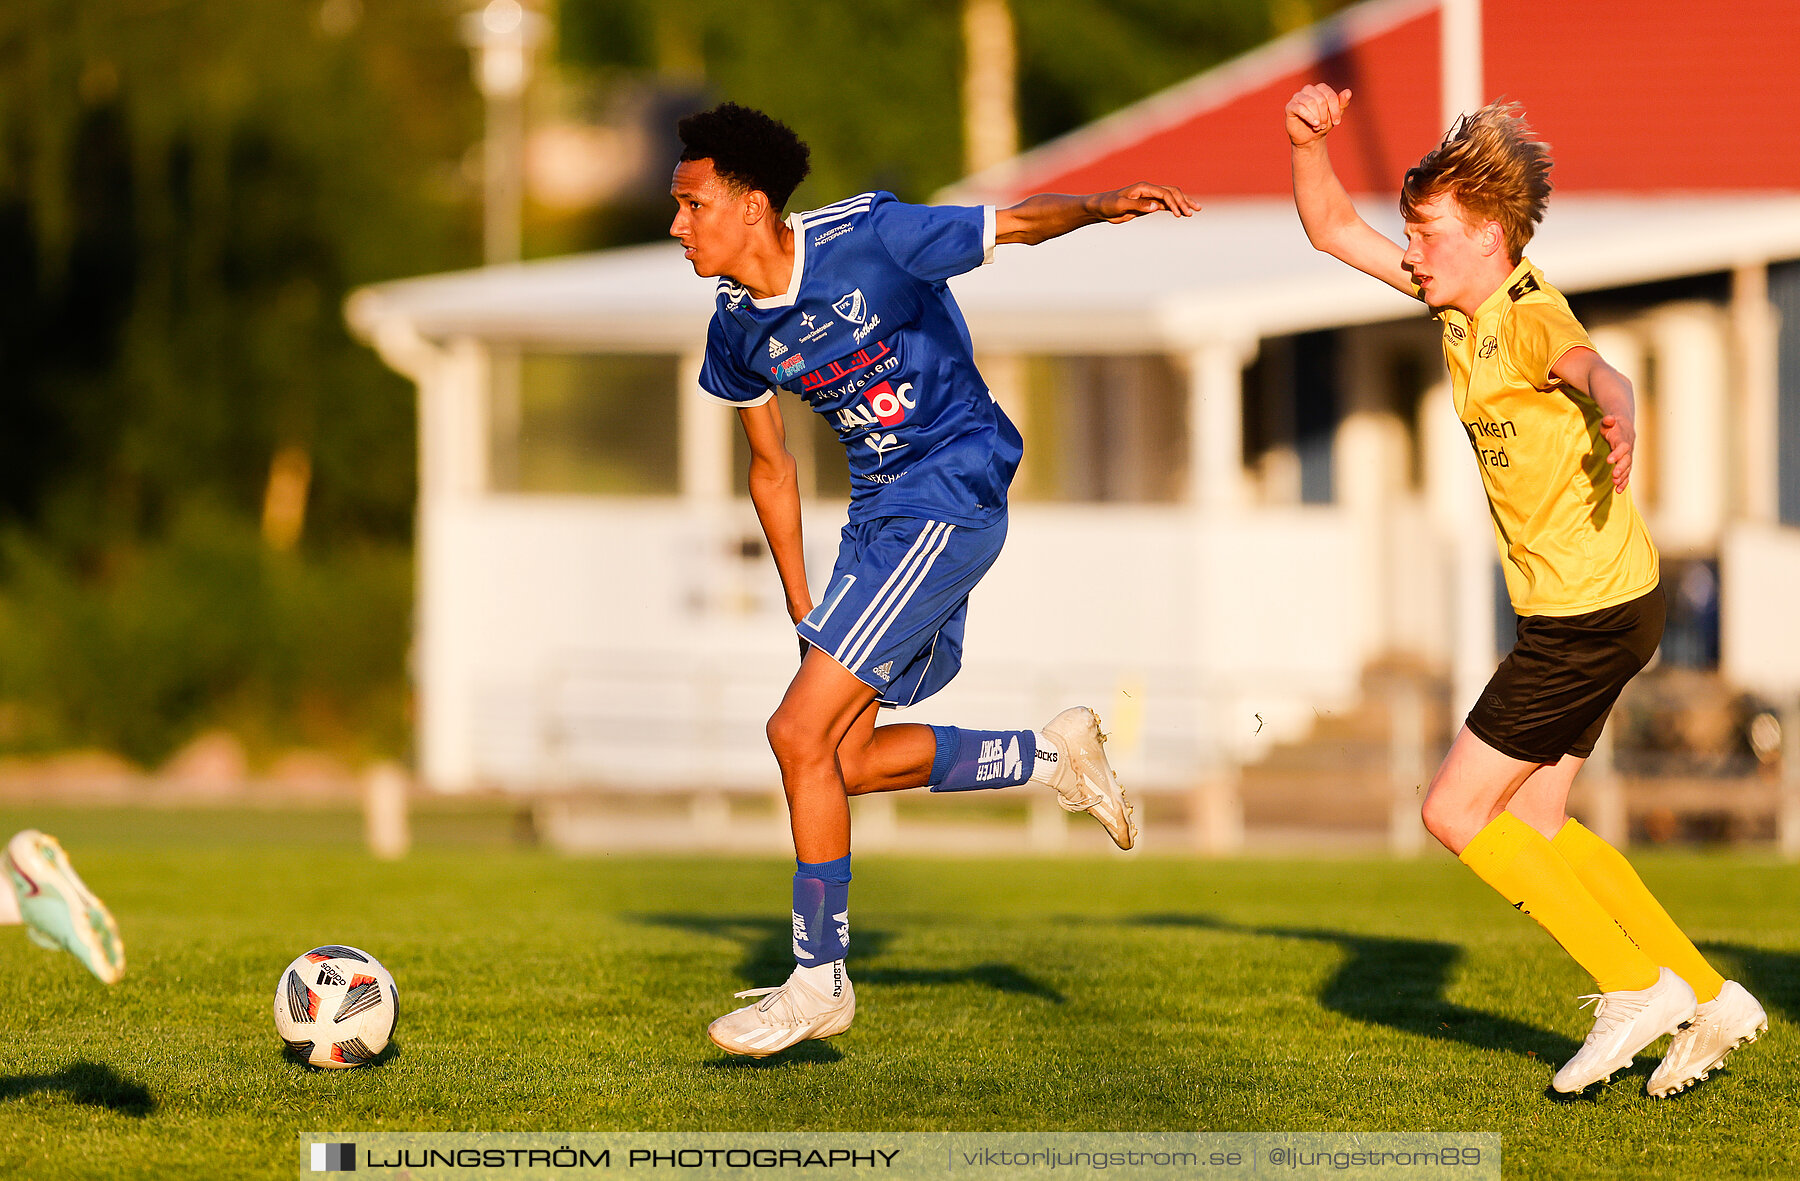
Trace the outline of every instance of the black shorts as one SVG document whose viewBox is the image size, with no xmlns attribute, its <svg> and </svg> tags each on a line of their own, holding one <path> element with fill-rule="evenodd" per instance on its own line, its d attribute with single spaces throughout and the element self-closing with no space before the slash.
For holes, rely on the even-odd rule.
<svg viewBox="0 0 1800 1181">
<path fill-rule="evenodd" d="M 1626 683 L 1650 661 L 1662 639 L 1666 609 L 1660 585 L 1636 600 L 1572 617 L 1531 616 L 1518 619 L 1516 644 L 1500 665 L 1467 718 L 1467 727 L 1491 747 L 1514 759 L 1549 764 L 1567 755 L 1589 757 L 1613 705 Z"/>
</svg>

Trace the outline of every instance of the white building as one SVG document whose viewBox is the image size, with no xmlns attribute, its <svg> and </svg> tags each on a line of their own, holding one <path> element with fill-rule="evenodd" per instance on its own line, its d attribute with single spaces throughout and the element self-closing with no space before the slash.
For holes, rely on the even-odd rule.
<svg viewBox="0 0 1800 1181">
<path fill-rule="evenodd" d="M 1230 781 L 1230 769 L 1354 699 L 1366 666 L 1397 654 L 1446 671 L 1465 707 L 1496 661 L 1497 556 L 1477 473 L 1451 409 L 1434 329 L 1415 303 L 1311 250 L 1285 196 L 1210 201 L 1199 218 L 1094 227 L 1035 248 L 1000 247 L 995 264 L 953 282 L 993 390 L 1027 435 L 1007 551 L 974 596 L 962 677 L 904 719 L 990 726 L 1036 724 L 1067 703 L 1088 700 L 1109 719 L 1120 775 L 1148 788 Z M 419 389 L 421 472 L 416 670 L 420 775 L 431 786 L 751 788 L 777 783 L 761 730 L 796 661 L 777 580 L 743 489 L 744 450 L 734 415 L 694 391 L 712 293 L 671 243 L 383 284 L 352 296 L 350 324 Z M 1574 302 L 1603 354 L 1638 383 L 1641 422 L 1635 493 L 1670 567 L 1718 574 L 1720 670 L 1739 684 L 1771 693 L 1800 693 L 1800 530 L 1782 522 L 1784 480 L 1800 488 L 1800 375 L 1800 194 L 1558 195 L 1529 255 Z M 791 401 L 784 408 L 803 471 L 809 566 L 817 586 L 830 566 L 847 488 L 832 434 Z M 1300 62 L 1224 66 L 1239 91 L 1274 86 Z M 1380 197 L 1364 214 L 1398 236 L 1391 198 Z M 1366 9 L 1429 8 L 1380 0 Z"/>
</svg>

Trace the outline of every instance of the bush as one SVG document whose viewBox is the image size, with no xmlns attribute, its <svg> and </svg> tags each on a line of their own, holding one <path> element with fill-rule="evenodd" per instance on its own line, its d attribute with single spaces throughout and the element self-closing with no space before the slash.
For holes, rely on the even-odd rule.
<svg viewBox="0 0 1800 1181">
<path fill-rule="evenodd" d="M 80 746 L 106 747 L 150 766 L 204 729 L 221 726 L 237 732 L 255 756 L 293 745 L 321 746 L 352 761 L 405 755 L 409 741 L 405 655 L 410 633 L 412 573 L 410 548 L 399 542 L 341 546 L 324 555 L 272 552 L 249 522 L 218 510 L 188 509 L 162 539 L 110 554 L 105 569 L 81 571 L 23 532 L 0 539 L 0 753 L 24 754 Z"/>
</svg>

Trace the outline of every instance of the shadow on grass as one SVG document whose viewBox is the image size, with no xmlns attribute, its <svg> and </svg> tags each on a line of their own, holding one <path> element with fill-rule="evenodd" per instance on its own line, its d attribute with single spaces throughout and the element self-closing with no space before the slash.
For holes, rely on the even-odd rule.
<svg viewBox="0 0 1800 1181">
<path fill-rule="evenodd" d="M 76 1104 L 104 1108 L 129 1116 L 143 1119 L 157 1108 L 157 1100 L 145 1086 L 120 1075 L 109 1065 L 84 1061 L 72 1064 L 53 1074 L 0 1076 L 0 1102 L 39 1093 L 62 1092 Z"/>
<path fill-rule="evenodd" d="M 1580 1042 L 1557 1033 L 1451 1002 L 1443 996 L 1463 952 L 1459 946 L 1439 941 L 1371 936 L 1323 929 L 1242 926 L 1205 915 L 1161 914 L 1144 916 L 1136 921 L 1146 926 L 1189 927 L 1231 933 L 1307 941 L 1337 947 L 1346 955 L 1343 963 L 1319 994 L 1319 1002 L 1327 1009 L 1366 1023 L 1382 1025 L 1419 1036 L 1521 1055 L 1555 1066 L 1579 1050 Z"/>
<path fill-rule="evenodd" d="M 756 1059 L 727 1055 L 721 1058 L 709 1059 L 701 1064 L 705 1069 L 728 1071 L 775 1071 L 805 1065 L 835 1064 L 843 1059 L 843 1054 L 827 1042 L 814 1040 L 800 1042 L 769 1057 Z"/>
<path fill-rule="evenodd" d="M 852 939 L 857 961 L 852 980 L 860 984 L 940 986 L 974 984 L 1008 994 L 1034 997 L 1056 1005 L 1064 1003 L 1064 994 L 1010 964 L 988 962 L 967 967 L 924 969 L 865 967 L 866 960 L 880 957 L 892 941 L 892 932 L 858 927 Z M 629 916 L 637 921 L 734 940 L 744 948 L 744 958 L 738 969 L 747 980 L 765 982 L 784 980 L 793 966 L 791 924 L 765 917 L 676 914 L 641 914 Z"/>
<path fill-rule="evenodd" d="M 1749 990 L 1772 1016 L 1779 1016 L 1789 1023 L 1800 1021 L 1800 953 L 1789 951 L 1774 951 L 1741 944 L 1708 942 L 1700 946 L 1711 962 L 1729 978 L 1735 978 Z M 1734 964 L 1742 970 L 1734 977 L 1731 970 Z"/>
</svg>

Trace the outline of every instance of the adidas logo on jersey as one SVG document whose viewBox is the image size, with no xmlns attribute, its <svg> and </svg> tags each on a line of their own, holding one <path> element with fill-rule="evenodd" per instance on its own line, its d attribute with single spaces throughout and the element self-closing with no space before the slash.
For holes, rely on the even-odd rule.
<svg viewBox="0 0 1800 1181">
<path fill-rule="evenodd" d="M 891 679 L 892 665 L 893 661 L 888 661 L 878 666 L 873 670 L 875 675 L 879 677 L 883 682 L 887 682 Z"/>
<path fill-rule="evenodd" d="M 769 339 L 768 350 L 768 354 L 771 359 L 778 358 L 785 354 L 789 349 L 777 339 L 771 336 Z"/>
</svg>

